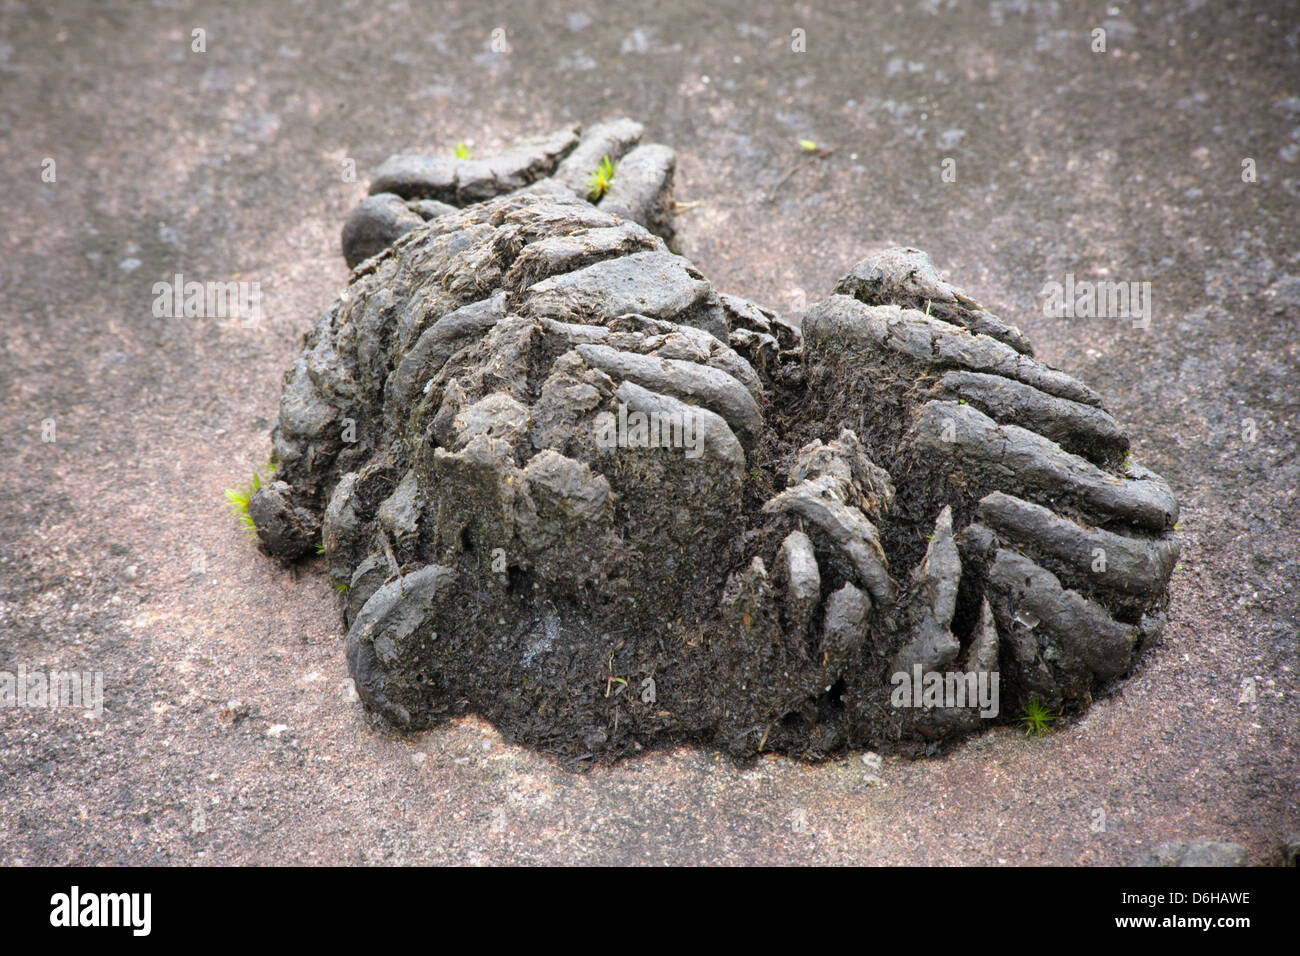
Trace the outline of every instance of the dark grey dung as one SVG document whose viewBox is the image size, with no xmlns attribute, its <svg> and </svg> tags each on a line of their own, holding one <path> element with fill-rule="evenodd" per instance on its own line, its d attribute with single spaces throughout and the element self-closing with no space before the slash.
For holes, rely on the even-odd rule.
<svg viewBox="0 0 1300 956">
<path fill-rule="evenodd" d="M 1162 622 L 1167 582 L 1178 556 L 1176 500 L 1163 480 L 1128 460 L 1128 439 L 1091 388 L 1036 359 L 1024 334 L 947 284 L 921 251 L 896 248 L 860 263 L 797 324 L 741 298 L 719 293 L 692 263 L 667 247 L 674 156 L 665 146 L 639 146 L 640 125 L 621 121 L 526 142 L 495 161 L 402 157 L 385 163 L 382 186 L 349 221 L 343 242 L 358 265 L 341 297 L 321 316 L 285 381 L 273 448 L 280 470 L 251 503 L 263 547 L 289 560 L 323 549 L 330 575 L 346 589 L 347 659 L 365 704 L 402 728 L 424 728 L 446 716 L 472 712 L 576 768 L 653 746 L 695 741 L 745 758 L 766 749 L 816 759 L 858 746 L 922 753 L 996 721 L 1013 721 L 1030 699 L 1055 710 L 1078 710 L 1125 672 Z M 626 157 L 599 205 L 583 199 L 584 172 L 604 156 Z"/>
</svg>

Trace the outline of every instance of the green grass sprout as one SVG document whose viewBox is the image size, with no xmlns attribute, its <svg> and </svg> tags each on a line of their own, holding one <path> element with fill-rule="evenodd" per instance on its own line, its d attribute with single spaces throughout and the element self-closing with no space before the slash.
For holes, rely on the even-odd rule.
<svg viewBox="0 0 1300 956">
<path fill-rule="evenodd" d="M 260 473 L 254 472 L 252 479 L 247 485 L 226 489 L 224 493 L 231 512 L 246 528 L 251 536 L 256 536 L 256 525 L 249 512 L 249 505 L 252 498 L 262 486 Z"/>
<path fill-rule="evenodd" d="M 1052 722 L 1056 720 L 1059 715 L 1047 707 L 1035 697 L 1032 697 L 1026 705 L 1020 719 L 1021 726 L 1025 728 L 1025 736 L 1043 736 L 1050 731 Z"/>
<path fill-rule="evenodd" d="M 602 198 L 607 192 L 615 173 L 615 164 L 609 156 L 605 154 L 597 168 L 588 176 L 588 198 L 589 202 L 595 202 Z"/>
</svg>

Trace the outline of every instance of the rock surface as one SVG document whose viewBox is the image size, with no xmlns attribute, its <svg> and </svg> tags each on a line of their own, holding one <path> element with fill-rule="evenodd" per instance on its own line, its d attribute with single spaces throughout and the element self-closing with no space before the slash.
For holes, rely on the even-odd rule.
<svg viewBox="0 0 1300 956">
<path fill-rule="evenodd" d="M 390 158 L 344 233 L 351 258 L 366 252 L 347 289 L 320 318 L 286 379 L 273 444 L 279 472 L 251 504 L 263 547 L 288 560 L 308 554 L 317 534 L 347 605 L 347 657 L 361 698 L 395 725 L 413 730 L 465 711 L 485 715 L 511 737 L 556 753 L 571 767 L 678 740 L 706 742 L 741 758 L 771 750 L 815 759 L 856 746 L 920 753 L 996 719 L 1011 720 L 1032 699 L 1054 709 L 1079 709 L 1126 671 L 1159 618 L 1178 551 L 1176 501 L 1164 481 L 1126 460 L 1128 441 L 1091 388 L 1036 359 L 1024 335 L 948 285 L 920 251 L 896 248 L 861 262 L 797 324 L 716 288 L 644 224 L 664 235 L 674 161 L 666 147 L 637 147 L 641 126 L 624 121 L 532 140 L 491 161 Z M 890 691 L 913 672 L 950 690 L 989 681 L 1000 698 L 984 711 L 968 696 L 921 697 L 904 707 Z M 601 205 L 582 200 L 579 171 L 602 155 L 627 155 Z"/>
<path fill-rule="evenodd" d="M 1140 867 L 1239 867 L 1247 865 L 1248 853 L 1242 844 L 1201 839 L 1184 842 L 1178 841 L 1164 843 L 1133 861 L 1130 865 Z"/>
<path fill-rule="evenodd" d="M 930 5 L 862 4 L 846 32 L 841 4 L 808 10 L 809 56 L 789 53 L 789 12 L 733 2 L 709 7 L 726 29 L 660 31 L 647 55 L 618 52 L 633 25 L 689 23 L 689 5 L 663 6 L 639 20 L 605 15 L 570 35 L 564 19 L 594 12 L 577 0 L 547 6 L 550 43 L 520 43 L 485 70 L 476 61 L 500 11 L 475 3 L 454 22 L 432 4 L 387 19 L 409 45 L 392 47 L 365 20 L 317 5 L 278 0 L 230 13 L 223 58 L 158 56 L 175 24 L 147 3 L 112 16 L 114 58 L 103 56 L 104 31 L 67 30 L 41 16 L 8 18 L 5 87 L 11 122 L 0 148 L 17 171 L 56 148 L 80 158 L 55 187 L 14 189 L 9 198 L 7 422 L 3 583 L 7 661 L 104 668 L 106 689 L 128 687 L 103 726 L 69 712 L 6 710 L 0 855 L 15 865 L 278 864 L 792 863 L 1117 865 L 1140 851 L 1133 839 L 1210 835 L 1242 843 L 1261 861 L 1300 824 L 1293 783 L 1300 778 L 1300 700 L 1293 687 L 1300 469 L 1297 445 L 1297 166 L 1276 159 L 1300 120 L 1280 95 L 1300 67 L 1300 47 L 1215 3 L 1126 8 L 1135 56 L 1091 54 L 1086 23 L 1069 4 L 965 6 L 939 19 Z M 485 720 L 452 720 L 418 736 L 377 734 L 348 693 L 336 604 L 320 557 L 280 574 L 227 516 L 222 494 L 266 460 L 282 375 L 315 317 L 348 284 L 338 228 L 367 191 L 368 170 L 393 151 L 549 129 L 611 109 L 607 76 L 618 77 L 617 105 L 679 151 L 679 198 L 701 202 L 675 219 L 682 250 L 719 286 L 794 315 L 831 288 L 879 235 L 928 250 L 945 275 L 1030 335 L 1037 355 L 1093 385 L 1135 441 L 1135 455 L 1174 485 L 1184 514 L 1168 624 L 1121 689 L 1066 732 L 1029 740 L 1010 726 L 972 737 L 943 760 L 885 761 L 885 787 L 860 786 L 858 754 L 812 768 L 774 757 L 745 769 L 693 745 L 660 750 L 574 781 L 546 754 L 506 744 Z M 111 321 L 148 310 L 150 283 L 180 270 L 190 279 L 261 279 L 265 319 L 257 332 L 197 321 Z M 1111 320 L 1048 320 L 1035 305 L 1041 283 L 1070 269 L 1080 278 L 1152 279 L 1158 304 L 1150 328 L 1133 334 Z M 194 836 L 184 815 L 136 812 L 152 789 L 195 797 L 192 780 L 230 809 L 243 789 L 257 800 Z M 806 129 L 837 152 L 796 172 L 770 204 L 763 197 L 801 154 L 785 122 L 790 94 Z M 935 140 L 958 116 L 979 118 L 958 146 L 959 184 L 940 182 Z M 457 52 L 432 100 L 425 38 L 437 32 Z M 1224 190 L 1249 142 L 1264 142 L 1261 183 Z M 1276 679 L 1279 695 L 1238 707 L 1240 677 Z M 1144 130 L 1140 143 L 1115 147 L 1116 106 Z M 157 481 L 146 495 L 134 482 L 104 481 L 110 460 Z M 1125 817 L 1100 836 L 1079 823 L 1094 806 Z M 143 240 L 142 266 L 128 275 L 116 266 L 124 243 Z M 153 243 L 161 221 L 184 232 L 188 248 Z M 67 27 L 96 4 L 75 0 L 53 11 Z M 189 181 L 159 174 L 158 156 L 184 161 Z M 975 61 L 998 75 L 988 84 L 948 65 Z M 356 157 L 361 184 L 337 181 L 342 155 Z M 42 446 L 37 423 L 57 416 L 59 443 Z M 206 552 L 208 576 L 185 575 L 194 548 Z M 684 85 L 684 70 L 707 64 L 712 83 Z M 594 61 L 566 69 L 557 54 L 580 48 Z M 860 41 L 883 16 L 892 26 L 868 49 Z M 1243 416 L 1260 423 L 1260 441 L 1241 442 Z M 920 96 L 944 104 L 917 128 Z M 886 75 L 891 57 L 930 65 Z M 216 718 L 235 699 L 252 719 Z M 794 808 L 808 811 L 802 835 L 789 831 Z M 82 85 L 67 83 L 68 62 L 83 64 Z"/>
</svg>

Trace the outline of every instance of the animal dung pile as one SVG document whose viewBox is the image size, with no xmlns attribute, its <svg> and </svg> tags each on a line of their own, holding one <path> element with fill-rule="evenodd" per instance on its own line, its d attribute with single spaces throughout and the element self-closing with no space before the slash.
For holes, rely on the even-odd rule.
<svg viewBox="0 0 1300 956">
<path fill-rule="evenodd" d="M 1027 337 L 943 281 L 924 252 L 900 247 L 860 262 L 797 323 L 720 290 L 668 246 L 674 154 L 666 146 L 640 145 L 641 125 L 621 120 L 530 140 L 490 160 L 390 157 L 342 232 L 351 281 L 310 332 L 285 381 L 273 443 L 278 470 L 249 503 L 263 548 L 289 561 L 322 551 L 345 599 L 347 661 L 365 705 L 402 729 L 426 728 L 449 714 L 479 713 L 513 738 L 581 768 L 646 748 L 694 741 L 744 758 L 766 750 L 815 759 L 858 747 L 921 753 L 1034 706 L 1077 711 L 1128 670 L 1162 622 L 1166 584 L 1178 556 L 1176 500 L 1163 480 L 1128 459 L 1128 439 L 1091 387 L 1035 359 Z M 609 156 L 615 171 L 598 203 L 587 202 L 589 175 Z"/>
</svg>

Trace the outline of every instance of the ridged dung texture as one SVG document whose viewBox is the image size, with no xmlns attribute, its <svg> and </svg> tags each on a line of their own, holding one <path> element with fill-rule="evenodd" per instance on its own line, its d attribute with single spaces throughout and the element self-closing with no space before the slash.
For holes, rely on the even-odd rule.
<svg viewBox="0 0 1300 956">
<path fill-rule="evenodd" d="M 362 700 L 394 725 L 415 730 L 462 712 L 484 715 L 508 735 L 581 768 L 647 747 L 697 741 L 743 758 L 768 750 L 817 759 L 855 746 L 923 753 L 995 721 L 1012 721 L 1031 698 L 1054 710 L 1078 710 L 1128 670 L 1161 621 L 1166 584 L 1178 555 L 1175 500 L 1164 481 L 1128 460 L 1128 439 L 1091 388 L 1035 359 L 1026 336 L 948 285 L 921 251 L 895 248 L 860 263 L 796 324 L 716 288 L 661 239 L 671 204 L 671 150 L 636 146 L 640 126 L 619 122 L 534 140 L 467 173 L 405 158 L 383 164 L 383 188 L 430 213 L 359 262 L 348 287 L 320 319 L 286 378 L 273 442 L 278 471 L 250 506 L 264 548 L 290 561 L 323 549 L 330 574 L 345 590 L 348 661 Z M 897 674 L 997 675 L 997 715 L 973 705 L 899 706 Z M 614 181 L 600 206 L 579 197 L 584 168 L 612 150 L 628 158 L 629 182 Z"/>
</svg>

